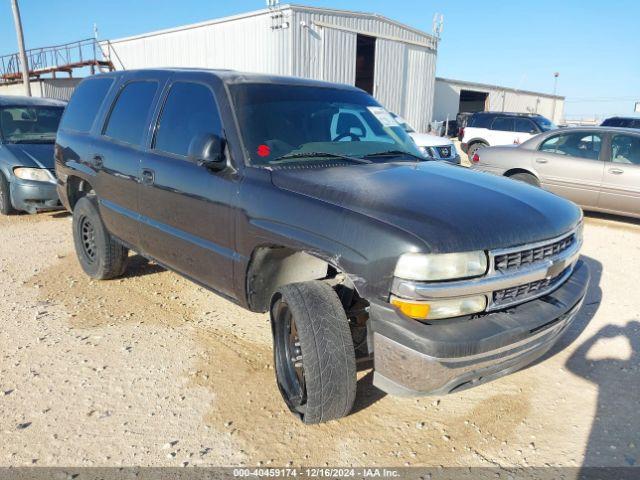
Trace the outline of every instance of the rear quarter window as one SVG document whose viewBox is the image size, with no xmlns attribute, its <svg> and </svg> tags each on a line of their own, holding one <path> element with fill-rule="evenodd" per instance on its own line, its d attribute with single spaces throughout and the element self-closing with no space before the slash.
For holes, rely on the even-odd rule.
<svg viewBox="0 0 640 480">
<path fill-rule="evenodd" d="M 115 102 L 103 131 L 104 135 L 118 141 L 137 146 L 142 144 L 145 131 L 148 126 L 147 120 L 158 88 L 157 81 L 140 80 L 127 83 L 120 92 Z"/>
<path fill-rule="evenodd" d="M 80 132 L 88 132 L 90 131 L 96 116 L 113 82 L 113 78 L 97 78 L 83 81 L 75 90 L 62 118 L 60 125 L 60 129 L 74 130 Z"/>
</svg>

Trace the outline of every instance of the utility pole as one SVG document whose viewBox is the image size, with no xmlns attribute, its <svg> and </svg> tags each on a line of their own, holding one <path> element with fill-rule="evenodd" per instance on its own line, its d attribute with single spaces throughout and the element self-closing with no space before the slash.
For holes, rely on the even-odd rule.
<svg viewBox="0 0 640 480">
<path fill-rule="evenodd" d="M 19 51 L 19 55 L 21 66 L 23 82 L 26 96 L 31 96 L 31 92 L 29 74 L 29 66 L 27 60 L 24 43 L 24 39 L 20 15 L 17 0 L 11 0 L 14 19 Z"/>
<path fill-rule="evenodd" d="M 557 93 L 557 86 L 559 74 L 559 72 L 555 72 L 554 75 L 554 88 L 553 93 L 554 97 L 553 104 L 553 108 L 552 121 L 556 123 L 556 109 L 557 97 L 556 99 Z"/>
</svg>

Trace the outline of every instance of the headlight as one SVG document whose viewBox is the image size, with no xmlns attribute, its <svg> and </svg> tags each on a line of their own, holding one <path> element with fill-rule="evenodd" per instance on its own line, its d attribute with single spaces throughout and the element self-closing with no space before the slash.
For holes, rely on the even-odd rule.
<svg viewBox="0 0 640 480">
<path fill-rule="evenodd" d="M 430 157 L 434 157 L 434 152 L 431 148 L 431 147 L 420 146 L 418 147 L 421 152 L 422 153 Z"/>
<path fill-rule="evenodd" d="M 408 280 L 429 281 L 460 279 L 478 276 L 485 274 L 488 266 L 486 253 L 482 251 L 441 254 L 408 253 L 401 256 L 398 261 L 395 271 L 395 277 Z"/>
<path fill-rule="evenodd" d="M 392 296 L 390 300 L 391 304 L 395 306 L 404 314 L 409 317 L 419 320 L 433 320 L 463 316 L 481 312 L 485 310 L 487 306 L 487 298 L 483 295 L 459 298 L 442 299 L 430 301 L 421 301 L 407 300 Z"/>
<path fill-rule="evenodd" d="M 14 175 L 19 178 L 25 180 L 26 180 L 55 183 L 55 179 L 49 171 L 45 169 L 35 168 L 31 168 L 19 167 L 14 169 Z"/>
</svg>

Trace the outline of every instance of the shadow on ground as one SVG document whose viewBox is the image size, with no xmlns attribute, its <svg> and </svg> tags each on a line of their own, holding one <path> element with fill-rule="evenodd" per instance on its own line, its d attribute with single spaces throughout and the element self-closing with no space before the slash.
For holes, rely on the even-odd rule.
<svg viewBox="0 0 640 480">
<path fill-rule="evenodd" d="M 155 263 L 153 263 L 140 255 L 135 255 L 128 257 L 127 268 L 121 278 L 128 278 L 141 277 L 158 273 L 165 271 L 165 268 Z"/>
</svg>

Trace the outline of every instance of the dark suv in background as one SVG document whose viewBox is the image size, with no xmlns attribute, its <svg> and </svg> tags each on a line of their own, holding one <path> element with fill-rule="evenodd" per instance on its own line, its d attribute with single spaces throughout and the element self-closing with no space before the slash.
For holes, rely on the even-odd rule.
<svg viewBox="0 0 640 480">
<path fill-rule="evenodd" d="M 640 129 L 640 117 L 612 117 L 607 119 L 602 122 L 601 126 L 606 127 L 612 127 L 631 128 Z"/>
<path fill-rule="evenodd" d="M 474 386 L 518 369 L 543 355 L 572 322 L 584 298 L 589 278 L 587 266 L 578 259 L 582 240 L 582 213 L 577 206 L 545 191 L 507 179 L 481 174 L 448 163 L 424 159 L 404 129 L 368 93 L 353 87 L 301 79 L 222 71 L 176 69 L 115 72 L 86 79 L 78 86 L 62 120 L 55 145 L 58 188 L 63 204 L 73 212 L 73 236 L 78 259 L 85 272 L 94 279 L 111 279 L 125 272 L 129 248 L 255 312 L 270 312 L 277 384 L 288 407 L 306 423 L 322 422 L 349 414 L 356 394 L 356 358 L 374 357 L 374 385 L 388 392 L 403 395 L 443 394 Z"/>
</svg>

